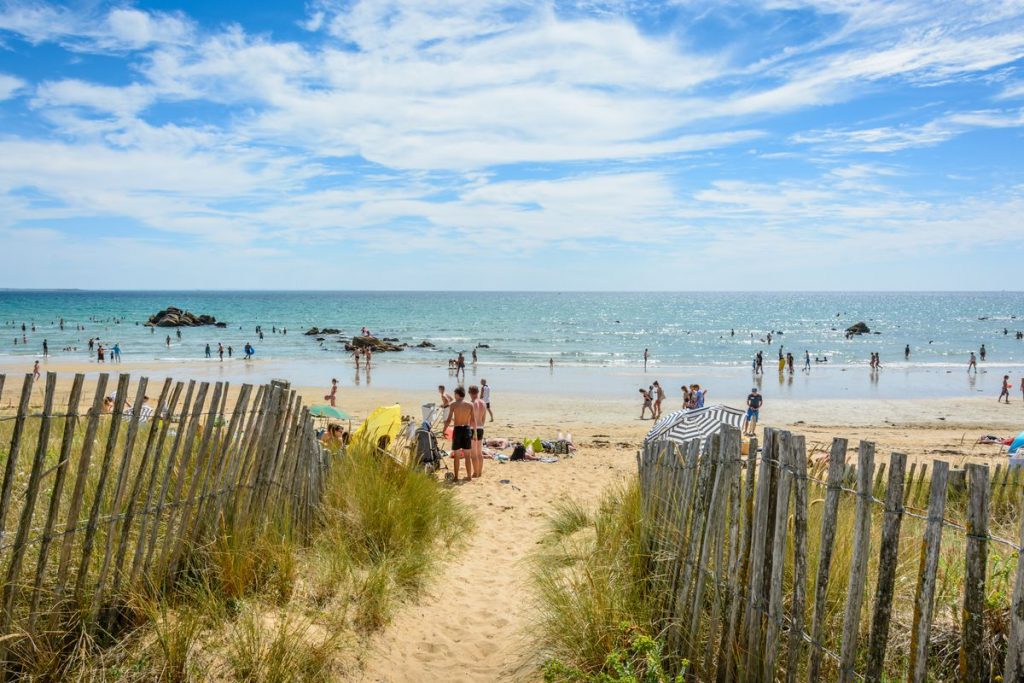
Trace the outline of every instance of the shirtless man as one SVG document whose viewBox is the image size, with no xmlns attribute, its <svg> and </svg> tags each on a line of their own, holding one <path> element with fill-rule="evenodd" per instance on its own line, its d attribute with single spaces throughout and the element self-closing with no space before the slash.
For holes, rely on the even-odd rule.
<svg viewBox="0 0 1024 683">
<path fill-rule="evenodd" d="M 484 435 L 484 430 L 483 425 L 485 424 L 487 415 L 487 407 L 484 401 L 480 397 L 480 393 L 477 385 L 471 385 L 468 390 L 471 405 L 473 409 L 476 426 L 474 433 L 472 446 L 473 474 L 474 478 L 478 478 L 482 475 L 483 455 L 482 451 Z"/>
<path fill-rule="evenodd" d="M 440 395 L 441 403 L 441 408 L 447 408 L 453 401 L 452 396 L 446 392 L 444 385 L 439 385 L 438 390 Z"/>
<path fill-rule="evenodd" d="M 444 425 L 444 431 L 454 423 L 451 441 L 451 447 L 454 465 L 454 480 L 459 481 L 459 473 L 460 459 L 465 458 L 467 473 L 466 481 L 470 481 L 474 477 L 473 438 L 476 427 L 476 419 L 474 407 L 464 400 L 466 393 L 464 388 L 460 386 L 455 389 L 455 400 L 448 406 L 449 410 Z"/>
</svg>

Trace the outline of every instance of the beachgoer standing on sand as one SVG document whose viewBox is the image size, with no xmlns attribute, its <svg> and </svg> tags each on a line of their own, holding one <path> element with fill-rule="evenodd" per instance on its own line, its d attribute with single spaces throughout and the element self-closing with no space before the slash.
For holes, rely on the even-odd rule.
<svg viewBox="0 0 1024 683">
<path fill-rule="evenodd" d="M 649 351 L 646 347 L 643 353 L 643 359 L 644 369 L 646 372 L 648 363 L 649 355 Z"/>
<path fill-rule="evenodd" d="M 353 348 L 353 356 L 357 370 L 358 370 L 360 366 L 361 350 L 357 348 Z"/>
<path fill-rule="evenodd" d="M 467 473 L 466 481 L 471 480 L 474 474 L 473 469 L 474 464 L 472 455 L 473 443 L 473 435 L 476 428 L 475 410 L 472 405 L 464 400 L 466 393 L 464 388 L 460 386 L 455 389 L 455 399 L 448 407 L 448 413 L 444 425 L 445 432 L 449 425 L 453 425 L 451 441 L 451 448 L 454 464 L 453 468 L 455 481 L 459 480 L 459 471 L 460 459 L 465 458 Z"/>
<path fill-rule="evenodd" d="M 997 402 L 1002 401 L 1005 397 L 1005 403 L 1008 404 L 1009 402 L 1010 386 L 1009 375 L 1004 375 L 1001 392 Z"/>
<path fill-rule="evenodd" d="M 686 384 L 681 387 L 683 398 L 682 409 L 692 409 L 691 399 L 691 395 L 689 387 Z"/>
<path fill-rule="evenodd" d="M 473 408 L 476 425 L 473 435 L 472 454 L 474 472 L 473 476 L 478 479 L 482 473 L 483 459 L 482 446 L 483 448 L 484 430 L 483 425 L 486 421 L 486 414 L 487 410 L 485 402 L 481 399 L 479 390 L 476 385 L 470 385 L 469 390 L 470 402 Z"/>
<path fill-rule="evenodd" d="M 39 380 L 41 373 L 40 368 L 40 364 L 39 360 L 35 360 L 32 373 L 34 380 Z"/>
<path fill-rule="evenodd" d="M 653 399 L 653 414 L 655 420 L 661 417 L 661 408 L 664 397 L 664 392 L 658 381 L 655 381 L 652 386 L 654 390 Z"/>
<path fill-rule="evenodd" d="M 372 359 L 372 351 L 370 347 L 365 347 L 365 363 L 368 370 L 370 366 Z"/>
<path fill-rule="evenodd" d="M 116 341 L 112 349 L 112 358 L 113 362 L 120 363 L 121 361 L 121 352 L 119 344 Z"/>
<path fill-rule="evenodd" d="M 471 359 L 472 357 L 472 362 L 475 366 L 476 365 L 478 360 L 476 347 L 475 346 L 472 350 Z"/>
<path fill-rule="evenodd" d="M 453 399 L 451 395 L 446 392 L 444 385 L 439 385 L 438 390 L 440 395 L 441 403 L 441 408 L 446 408 L 452 403 Z"/>
<path fill-rule="evenodd" d="M 336 397 L 338 385 L 338 381 L 335 377 L 331 381 L 331 389 L 328 395 L 325 395 L 324 400 L 328 401 L 331 406 L 335 408 L 336 402 Z"/>
<path fill-rule="evenodd" d="M 42 343 L 43 353 L 43 358 L 47 358 L 49 354 L 48 346 L 48 342 L 45 338 Z"/>
<path fill-rule="evenodd" d="M 968 373 L 970 373 L 972 369 L 977 373 L 977 365 L 975 353 L 972 351 L 970 354 L 968 369 Z"/>
<path fill-rule="evenodd" d="M 1022 395 L 1022 399 L 1024 399 L 1024 377 L 1022 377 L 1020 387 Z"/>
<path fill-rule="evenodd" d="M 462 374 L 463 382 L 465 379 L 465 365 L 466 365 L 464 353 L 460 351 L 456 360 L 456 368 L 455 377 L 458 378 L 460 373 Z"/>
<path fill-rule="evenodd" d="M 654 414 L 652 400 L 650 393 L 646 390 L 640 387 L 639 392 L 642 397 L 642 403 L 641 420 L 645 419 L 646 412 L 650 409 L 652 418 L 654 418 Z"/>
<path fill-rule="evenodd" d="M 700 384 L 691 384 L 691 396 L 693 400 L 694 408 L 697 409 L 703 408 L 705 405 L 707 390 L 701 388 Z"/>
<path fill-rule="evenodd" d="M 778 369 L 780 376 L 784 373 L 786 365 L 786 359 L 780 348 L 778 363 Z"/>
<path fill-rule="evenodd" d="M 758 391 L 757 387 L 753 387 L 747 398 L 747 410 L 744 421 L 743 433 L 753 437 L 756 433 L 756 428 L 759 417 L 759 410 L 763 402 L 763 397 Z"/>
<path fill-rule="evenodd" d="M 791 376 L 794 372 L 795 361 L 792 353 L 788 352 L 786 355 L 786 362 L 788 367 L 788 371 Z"/>
<path fill-rule="evenodd" d="M 218 351 L 219 359 L 222 363 L 224 356 L 224 347 L 222 343 L 218 343 Z"/>
<path fill-rule="evenodd" d="M 905 355 L 905 360 L 909 360 L 910 354 L 911 354 L 911 350 L 909 344 L 907 344 L 904 351 Z"/>
<path fill-rule="evenodd" d="M 491 401 L 490 397 L 491 393 L 491 388 L 486 379 L 481 379 L 481 398 L 484 402 L 486 406 L 487 412 L 490 416 L 490 421 L 495 421 L 491 407 Z M 1022 390 L 1024 390 L 1024 381 L 1022 381 Z"/>
<path fill-rule="evenodd" d="M 97 362 L 101 363 L 105 363 L 105 350 L 101 342 L 97 347 Z"/>
</svg>

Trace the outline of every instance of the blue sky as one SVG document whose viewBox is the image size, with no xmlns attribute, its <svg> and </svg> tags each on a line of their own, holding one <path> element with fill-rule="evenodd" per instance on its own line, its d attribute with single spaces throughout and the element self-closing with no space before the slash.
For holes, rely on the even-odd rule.
<svg viewBox="0 0 1024 683">
<path fill-rule="evenodd" d="M 386 289 L 1022 289 L 1024 262 L 1024 2 L 834 0 L 704 1 L 581 0 L 570 2 L 400 0 L 283 2 L 50 3 L 0 0 L 0 287 Z"/>
</svg>

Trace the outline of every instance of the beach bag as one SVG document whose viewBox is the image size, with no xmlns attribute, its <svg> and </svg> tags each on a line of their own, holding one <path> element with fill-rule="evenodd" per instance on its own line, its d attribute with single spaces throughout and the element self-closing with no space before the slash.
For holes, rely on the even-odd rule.
<svg viewBox="0 0 1024 683">
<path fill-rule="evenodd" d="M 516 461 L 525 460 L 526 456 L 526 448 L 523 444 L 519 443 L 515 445 L 511 457 L 511 461 Z"/>
</svg>

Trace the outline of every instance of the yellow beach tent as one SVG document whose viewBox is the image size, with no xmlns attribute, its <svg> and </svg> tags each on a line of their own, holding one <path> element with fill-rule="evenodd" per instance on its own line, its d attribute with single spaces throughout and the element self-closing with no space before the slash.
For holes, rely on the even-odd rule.
<svg viewBox="0 0 1024 683">
<path fill-rule="evenodd" d="M 387 444 L 391 444 L 400 431 L 402 424 L 401 419 L 402 415 L 400 405 L 395 404 L 390 406 L 383 406 L 375 409 L 363 423 L 352 435 L 352 442 L 357 444 L 364 440 L 371 445 L 378 446 L 382 437 L 387 436 Z"/>
</svg>

